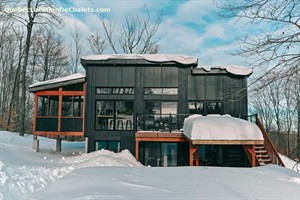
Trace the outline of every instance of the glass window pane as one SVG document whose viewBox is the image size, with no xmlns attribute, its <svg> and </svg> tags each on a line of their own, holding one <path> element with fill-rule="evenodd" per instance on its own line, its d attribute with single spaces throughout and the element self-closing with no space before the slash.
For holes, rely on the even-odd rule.
<svg viewBox="0 0 300 200">
<path fill-rule="evenodd" d="M 107 150 L 107 142 L 105 141 L 97 141 L 95 145 L 95 150 L 100 150 L 104 149 Z"/>
<path fill-rule="evenodd" d="M 99 130 L 113 130 L 114 124 L 114 119 L 113 121 L 114 115 L 114 101 L 96 101 L 96 129 Z"/>
<path fill-rule="evenodd" d="M 73 116 L 77 116 L 78 117 L 82 116 L 83 102 L 83 97 L 81 96 L 74 96 L 73 99 Z"/>
<path fill-rule="evenodd" d="M 177 114 L 177 102 L 162 102 L 162 114 Z"/>
<path fill-rule="evenodd" d="M 202 114 L 203 116 L 204 112 L 204 103 L 202 102 L 189 102 L 189 114 Z"/>
<path fill-rule="evenodd" d="M 120 142 L 116 141 L 108 141 L 108 146 L 107 150 L 115 152 L 115 153 L 120 152 Z"/>
<path fill-rule="evenodd" d="M 148 114 L 161 114 L 161 102 L 157 101 L 148 101 L 146 102 L 145 103 L 145 113 Z"/>
<path fill-rule="evenodd" d="M 153 166 L 162 166 L 161 151 L 161 143 L 151 143 L 147 142 L 146 144 L 145 142 L 145 150 L 144 154 L 145 160 L 144 158 L 145 164 L 144 162 L 145 166 L 149 166 L 147 165 Z"/>
<path fill-rule="evenodd" d="M 163 92 L 161 92 L 165 95 L 177 95 L 178 93 L 178 89 L 176 88 L 163 88 Z"/>
<path fill-rule="evenodd" d="M 38 116 L 47 116 L 48 104 L 48 96 L 38 96 Z"/>
<path fill-rule="evenodd" d="M 72 116 L 73 115 L 72 112 L 72 98 L 74 97 L 70 96 L 64 96 L 62 100 L 63 100 L 62 105 L 62 116 L 64 117 L 68 116 Z"/>
<path fill-rule="evenodd" d="M 132 130 L 133 128 L 133 110 L 134 108 L 133 101 L 116 101 L 116 129 L 119 130 Z"/>
<path fill-rule="evenodd" d="M 164 167 L 171 166 L 177 166 L 177 144 L 175 143 L 162 143 L 162 153 L 163 165 Z"/>
<path fill-rule="evenodd" d="M 58 103 L 59 99 L 58 96 L 49 96 L 49 105 L 50 109 L 49 110 L 49 115 L 47 116 L 58 116 Z"/>
<path fill-rule="evenodd" d="M 207 102 L 206 105 L 206 114 L 222 114 L 222 106 L 220 102 Z"/>
</svg>

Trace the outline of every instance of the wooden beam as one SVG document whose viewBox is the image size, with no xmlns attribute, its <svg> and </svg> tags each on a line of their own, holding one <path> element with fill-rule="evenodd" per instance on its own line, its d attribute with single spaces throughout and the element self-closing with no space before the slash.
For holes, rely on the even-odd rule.
<svg viewBox="0 0 300 200">
<path fill-rule="evenodd" d="M 61 124 L 62 110 L 62 95 L 59 95 L 59 99 L 58 110 L 58 132 L 62 131 L 61 130 Z M 60 87 L 59 90 L 59 92 L 62 92 L 62 87 Z"/>
<path fill-rule="evenodd" d="M 248 156 L 247 156 L 250 163 L 252 167 L 258 166 L 257 165 L 256 160 L 255 145 L 245 145 L 243 146 L 245 150 L 247 155 L 250 155 Z"/>
<path fill-rule="evenodd" d="M 191 140 L 187 138 L 192 144 L 196 145 L 205 144 L 210 145 L 208 144 L 223 145 L 263 145 L 264 143 L 264 141 L 262 140 Z"/>
<path fill-rule="evenodd" d="M 136 144 L 135 147 L 136 145 L 135 150 L 135 156 L 137 161 L 139 161 L 139 142 L 140 141 L 136 140 Z"/>
<path fill-rule="evenodd" d="M 39 136 L 55 137 L 60 136 L 84 136 L 84 132 L 56 132 L 50 131 L 52 132 L 48 131 L 50 132 L 44 131 L 34 131 L 33 134 Z"/>
<path fill-rule="evenodd" d="M 139 142 L 143 141 L 146 142 L 144 141 L 153 142 L 189 142 L 184 138 L 171 138 L 173 137 L 169 138 L 170 137 L 166 138 L 160 137 L 161 138 L 156 138 L 150 137 L 152 138 L 143 137 L 145 138 L 140 137 L 135 139 L 137 140 L 135 141 L 139 141 Z"/>
<path fill-rule="evenodd" d="M 190 142 L 189 145 L 189 165 L 192 166 L 193 166 L 193 158 L 194 152 L 193 149 L 194 151 L 193 146 Z"/>
<path fill-rule="evenodd" d="M 64 91 L 60 89 L 58 91 L 54 90 L 56 91 L 39 91 L 34 93 L 38 95 L 39 96 L 60 96 L 58 95 L 67 96 L 84 96 L 85 94 L 85 92 L 83 91 Z"/>
</svg>

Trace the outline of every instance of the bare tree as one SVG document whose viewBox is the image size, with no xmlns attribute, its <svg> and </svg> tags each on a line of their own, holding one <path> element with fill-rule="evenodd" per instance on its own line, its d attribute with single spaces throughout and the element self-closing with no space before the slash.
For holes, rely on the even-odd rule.
<svg viewBox="0 0 300 200">
<path fill-rule="evenodd" d="M 158 53 L 159 49 L 158 42 L 162 37 L 158 37 L 157 32 L 160 26 L 162 17 L 162 13 L 160 13 L 154 18 L 151 17 L 148 10 L 146 9 L 146 16 L 144 17 L 139 14 L 128 14 L 124 17 L 125 21 L 120 29 L 117 28 L 117 20 L 107 20 L 100 16 L 101 23 L 105 33 L 105 37 L 114 53 L 125 53 L 129 54 L 136 53 L 140 54 L 153 53 Z"/>
<path fill-rule="evenodd" d="M 98 33 L 100 32 L 94 32 L 96 33 L 92 33 L 88 39 L 87 38 L 89 45 L 89 46 L 93 54 L 102 54 L 105 48 L 105 39 L 101 37 L 102 36 Z"/>
<path fill-rule="evenodd" d="M 245 19 L 247 23 L 258 27 L 255 35 L 245 36 L 241 41 L 241 48 L 232 54 L 237 55 L 244 56 L 253 60 L 251 64 L 255 67 L 266 68 L 265 73 L 262 73 L 252 84 L 262 83 L 257 86 L 261 89 L 272 83 L 282 79 L 287 79 L 296 75 L 299 80 L 300 62 L 300 4 L 299 0 L 254 0 L 250 1 L 246 0 L 240 0 L 238 1 L 216 1 L 217 6 L 221 9 L 220 14 L 223 17 L 237 17 L 238 20 Z M 298 127 L 298 157 L 300 156 L 300 131 Z M 298 124 L 300 124 L 300 102 L 297 107 L 298 115 Z M 272 72 L 275 76 L 271 79 L 266 78 L 265 75 Z M 271 93 L 270 95 L 275 98 L 277 94 Z M 276 127 L 280 127 L 278 123 Z M 289 95 L 296 92 L 291 92 Z"/>
<path fill-rule="evenodd" d="M 26 104 L 26 96 L 27 88 L 26 75 L 29 57 L 33 28 L 37 25 L 45 26 L 56 23 L 62 23 L 61 19 L 56 13 L 50 11 L 48 12 L 44 9 L 40 9 L 42 8 L 55 9 L 55 1 L 51 0 L 21 0 L 16 3 L 12 1 L 5 1 L 8 3 L 4 6 L 16 7 L 26 7 L 28 11 L 25 16 L 24 14 L 17 11 L 15 12 L 7 12 L 2 5 L 0 13 L 7 19 L 14 20 L 26 27 L 26 34 L 24 46 L 24 57 L 21 69 L 21 91 L 20 120 L 20 135 L 24 135 L 25 131 Z"/>
<path fill-rule="evenodd" d="M 70 62 L 69 71 L 70 74 L 77 73 L 80 71 L 81 67 L 80 60 L 81 56 L 85 53 L 83 39 L 81 31 L 80 33 L 80 28 L 78 24 L 75 24 L 75 28 L 74 31 L 71 31 L 70 29 L 71 41 L 72 39 L 71 43 L 74 45 L 71 45 L 70 54 L 71 54 L 70 58 L 71 58 Z"/>
<path fill-rule="evenodd" d="M 300 5 L 299 0 L 252 0 L 254 1 L 243 0 L 239 1 L 227 1 L 223 4 L 217 3 L 218 7 L 222 9 L 221 16 L 226 17 L 238 17 L 237 19 L 245 18 L 252 25 L 258 26 L 259 24 L 263 26 L 263 30 L 255 35 L 246 36 L 242 41 L 241 49 L 234 53 L 234 54 L 253 58 L 253 66 L 270 66 L 267 71 L 276 71 L 277 75 L 275 80 L 290 76 L 300 70 Z M 263 79 L 264 75 L 258 78 Z"/>
</svg>

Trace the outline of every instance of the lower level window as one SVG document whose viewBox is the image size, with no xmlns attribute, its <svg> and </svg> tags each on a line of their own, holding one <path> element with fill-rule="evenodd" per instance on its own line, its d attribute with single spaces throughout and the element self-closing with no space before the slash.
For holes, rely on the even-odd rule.
<svg viewBox="0 0 300 200">
<path fill-rule="evenodd" d="M 118 141 L 96 141 L 95 144 L 95 150 L 102 150 L 102 149 L 111 151 L 116 152 L 114 153 L 120 152 L 120 142 Z"/>
<path fill-rule="evenodd" d="M 145 143 L 144 156 L 144 163 L 147 167 L 148 165 L 153 166 L 165 166 L 163 167 L 170 166 L 177 166 L 177 143 L 157 143 L 153 142 L 153 143 L 148 142 L 150 143 Z"/>
</svg>

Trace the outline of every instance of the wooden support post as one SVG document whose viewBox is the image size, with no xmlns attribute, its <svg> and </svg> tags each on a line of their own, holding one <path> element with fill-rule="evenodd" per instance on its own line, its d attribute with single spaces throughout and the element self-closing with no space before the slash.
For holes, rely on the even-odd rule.
<svg viewBox="0 0 300 200">
<path fill-rule="evenodd" d="M 200 166 L 199 165 L 198 150 L 197 147 L 194 147 L 193 144 L 189 143 L 189 162 L 190 166 L 194 166 L 194 154 L 197 153 L 196 156 L 196 166 Z"/>
<path fill-rule="evenodd" d="M 62 140 L 59 136 L 56 140 L 56 152 L 61 152 L 61 146 Z"/>
<path fill-rule="evenodd" d="M 251 158 L 252 156 L 251 166 L 254 167 L 256 166 L 256 156 L 255 149 L 255 145 L 252 145 L 251 148 L 251 156 L 252 154 Z"/>
<path fill-rule="evenodd" d="M 136 160 L 139 161 L 139 142 L 136 138 L 136 143 L 135 154 Z"/>
<path fill-rule="evenodd" d="M 88 141 L 89 141 L 87 136 L 86 138 L 85 136 L 85 153 L 89 153 L 88 148 Z"/>
<path fill-rule="evenodd" d="M 33 135 L 36 130 L 36 120 L 37 116 L 38 104 L 38 95 L 36 94 L 34 94 L 34 111 L 33 115 L 34 113 L 33 120 Z"/>
<path fill-rule="evenodd" d="M 195 148 L 196 157 L 196 166 L 199 166 L 199 154 L 197 146 L 195 147 L 196 149 Z"/>
<path fill-rule="evenodd" d="M 33 140 L 33 149 L 35 152 L 39 152 L 39 141 L 36 135 L 34 135 Z"/>
<path fill-rule="evenodd" d="M 62 109 L 62 96 L 60 93 L 59 97 L 59 101 L 58 114 L 58 132 L 62 131 L 61 130 L 61 123 Z M 60 87 L 59 90 L 59 92 L 62 92 L 62 87 Z"/>
</svg>

